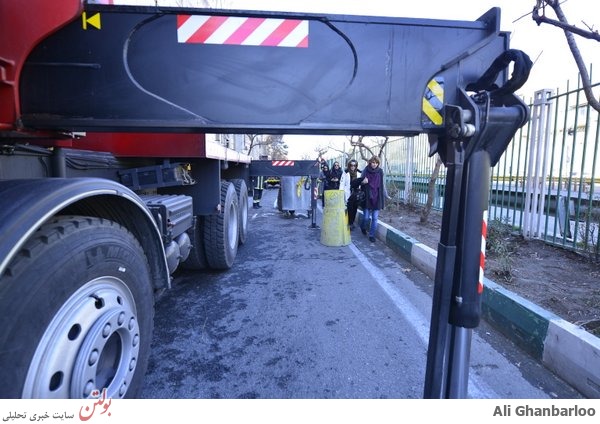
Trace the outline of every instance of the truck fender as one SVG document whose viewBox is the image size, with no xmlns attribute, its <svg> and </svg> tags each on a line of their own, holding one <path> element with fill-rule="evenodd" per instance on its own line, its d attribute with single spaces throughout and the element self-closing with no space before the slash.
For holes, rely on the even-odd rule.
<svg viewBox="0 0 600 424">
<path fill-rule="evenodd" d="M 150 212 L 141 199 L 133 191 L 122 185 L 110 180 L 98 178 L 44 178 L 39 179 L 5 180 L 0 182 L 0 196 L 3 200 L 3 207 L 0 211 L 0 232 L 3 240 L 0 244 L 0 276 L 18 251 L 40 226 L 55 215 L 64 214 L 74 214 L 98 217 L 112 220 L 126 227 L 139 241 L 147 257 L 153 279 L 152 284 L 154 289 L 170 288 L 170 279 L 160 232 Z"/>
</svg>

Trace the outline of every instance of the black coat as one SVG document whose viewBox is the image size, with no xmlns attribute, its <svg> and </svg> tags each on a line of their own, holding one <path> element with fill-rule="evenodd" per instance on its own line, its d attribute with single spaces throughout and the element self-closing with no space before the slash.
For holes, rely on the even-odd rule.
<svg viewBox="0 0 600 424">
<path fill-rule="evenodd" d="M 330 184 L 330 173 L 332 172 L 328 169 L 326 170 L 322 170 L 319 178 L 322 182 L 323 190 L 327 190 L 331 189 Z"/>
<path fill-rule="evenodd" d="M 341 168 L 333 168 L 329 171 L 328 180 L 328 189 L 339 189 L 340 185 L 340 180 L 343 172 Z"/>
</svg>

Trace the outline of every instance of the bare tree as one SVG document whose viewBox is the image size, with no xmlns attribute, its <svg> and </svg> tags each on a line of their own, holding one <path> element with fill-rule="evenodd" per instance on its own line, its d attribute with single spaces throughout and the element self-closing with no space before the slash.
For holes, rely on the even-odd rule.
<svg viewBox="0 0 600 424">
<path fill-rule="evenodd" d="M 273 135 L 253 134 L 247 134 L 245 135 L 250 142 L 247 146 L 247 154 L 250 155 L 255 150 L 259 150 L 259 155 L 265 154 L 269 156 L 273 159 L 287 159 L 288 151 L 288 146 L 283 140 L 283 135 Z"/>
<path fill-rule="evenodd" d="M 536 0 L 532 15 L 533 20 L 539 25 L 545 23 L 553 25 L 563 29 L 569 47 L 574 58 L 581 76 L 584 92 L 589 105 L 600 113 L 600 103 L 594 96 L 592 91 L 590 78 L 579 49 L 575 40 L 574 34 L 590 39 L 600 41 L 600 34 L 595 30 L 584 22 L 588 30 L 582 29 L 568 23 L 568 21 L 560 6 L 559 0 Z M 554 19 L 548 18 L 546 14 L 547 6 L 552 8 L 558 20 Z"/>
<path fill-rule="evenodd" d="M 382 157 L 385 147 L 389 140 L 389 136 L 380 137 L 358 136 L 350 136 L 350 144 L 352 148 L 351 154 L 354 154 L 357 149 L 361 159 L 367 162 L 370 157 L 375 156 Z"/>
<path fill-rule="evenodd" d="M 433 202 L 435 194 L 435 187 L 436 183 L 442 163 L 441 157 L 436 153 L 436 162 L 428 184 L 428 191 L 426 204 L 421 212 L 420 219 L 420 223 L 426 223 L 430 214 L 431 210 L 433 206 Z"/>
<path fill-rule="evenodd" d="M 288 148 L 287 144 L 283 140 L 283 134 L 278 134 L 276 135 L 268 135 L 266 141 L 267 139 L 267 150 L 270 157 L 274 160 L 278 160 L 287 159 L 288 152 Z"/>
<path fill-rule="evenodd" d="M 258 134 L 247 134 L 245 135 L 251 143 L 248 146 L 247 154 L 250 155 L 255 148 L 259 150 L 260 146 L 267 145 L 267 141 L 263 139 L 262 135 Z"/>
<path fill-rule="evenodd" d="M 313 158 L 311 154 L 307 153 L 303 153 L 300 157 L 299 160 L 312 160 Z"/>
<path fill-rule="evenodd" d="M 329 144 L 327 148 L 327 150 L 332 150 L 339 153 L 343 155 L 347 155 L 348 153 L 345 149 L 345 147 L 341 149 L 332 144 Z"/>
<path fill-rule="evenodd" d="M 325 153 L 329 150 L 329 147 L 321 146 L 316 146 L 314 149 L 315 154 L 316 152 L 317 160 L 319 160 L 320 161 Z"/>
</svg>

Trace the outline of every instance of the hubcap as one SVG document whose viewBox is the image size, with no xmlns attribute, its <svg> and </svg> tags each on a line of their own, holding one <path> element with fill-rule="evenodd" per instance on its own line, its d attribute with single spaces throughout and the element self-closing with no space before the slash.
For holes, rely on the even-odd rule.
<svg viewBox="0 0 600 424">
<path fill-rule="evenodd" d="M 238 214 L 234 204 L 232 203 L 229 210 L 229 221 L 227 237 L 230 249 L 234 249 L 237 245 L 238 241 L 237 235 L 239 230 L 238 223 Z"/>
<path fill-rule="evenodd" d="M 140 335 L 134 299 L 129 289 L 121 279 L 111 276 L 106 276 L 89 281 L 72 295 L 58 311 L 46 330 L 38 346 L 30 366 L 23 392 L 23 398 L 89 398 L 95 390 L 99 392 L 105 389 L 109 398 L 124 398 L 133 377 L 139 352 Z"/>
</svg>

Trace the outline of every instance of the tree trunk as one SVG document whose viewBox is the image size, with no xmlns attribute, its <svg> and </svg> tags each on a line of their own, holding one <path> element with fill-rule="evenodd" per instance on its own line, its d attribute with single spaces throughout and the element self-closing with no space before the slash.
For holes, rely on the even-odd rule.
<svg viewBox="0 0 600 424">
<path fill-rule="evenodd" d="M 439 155 L 436 155 L 436 163 L 430 178 L 428 185 L 428 192 L 426 204 L 421 213 L 420 218 L 420 222 L 423 223 L 427 222 L 430 213 L 432 208 L 435 194 L 435 187 L 442 161 Z"/>
</svg>

